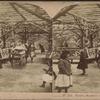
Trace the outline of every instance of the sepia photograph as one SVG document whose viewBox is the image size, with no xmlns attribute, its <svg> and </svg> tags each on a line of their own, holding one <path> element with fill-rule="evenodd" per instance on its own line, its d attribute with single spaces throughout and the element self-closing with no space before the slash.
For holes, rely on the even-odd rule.
<svg viewBox="0 0 100 100">
<path fill-rule="evenodd" d="M 0 93 L 9 93 L 7 92 L 14 93 L 53 93 L 51 94 L 58 93 L 56 94 L 62 93 L 66 94 L 71 93 L 100 93 L 100 2 L 87 1 L 81 2 L 83 1 L 0 1 Z"/>
</svg>

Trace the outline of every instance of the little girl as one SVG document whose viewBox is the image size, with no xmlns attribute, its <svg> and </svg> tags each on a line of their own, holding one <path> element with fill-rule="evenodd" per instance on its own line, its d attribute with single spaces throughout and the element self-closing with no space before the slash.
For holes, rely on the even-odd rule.
<svg viewBox="0 0 100 100">
<path fill-rule="evenodd" d="M 45 84 L 48 83 L 50 84 L 51 91 L 52 93 L 52 84 L 53 80 L 57 79 L 56 78 L 56 75 L 54 71 L 53 72 L 52 64 L 53 62 L 51 56 L 52 56 L 52 52 L 48 59 L 47 63 L 49 67 L 47 71 L 47 69 L 42 69 L 45 71 L 45 75 L 44 73 L 42 77 L 43 82 L 41 86 L 41 87 L 45 87 Z"/>
<path fill-rule="evenodd" d="M 72 75 L 71 64 L 68 58 L 69 52 L 67 51 L 63 51 L 60 57 L 60 59 L 58 63 L 58 66 L 59 72 L 56 79 L 55 84 L 55 86 L 59 93 L 60 92 L 62 91 L 63 88 L 67 94 L 69 87 L 73 86 L 72 85 Z"/>
</svg>

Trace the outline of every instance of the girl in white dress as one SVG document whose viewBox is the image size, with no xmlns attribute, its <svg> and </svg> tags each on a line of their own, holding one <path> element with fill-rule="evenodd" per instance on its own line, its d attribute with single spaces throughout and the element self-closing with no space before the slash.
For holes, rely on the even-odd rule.
<svg viewBox="0 0 100 100">
<path fill-rule="evenodd" d="M 62 89 L 64 89 L 66 93 L 68 89 L 71 85 L 72 87 L 72 77 L 71 64 L 67 56 L 68 56 L 69 52 L 67 51 L 63 51 L 60 57 L 60 59 L 58 63 L 58 66 L 59 72 L 56 79 L 55 84 L 57 90 L 58 88 L 58 92 L 61 92 Z"/>
</svg>

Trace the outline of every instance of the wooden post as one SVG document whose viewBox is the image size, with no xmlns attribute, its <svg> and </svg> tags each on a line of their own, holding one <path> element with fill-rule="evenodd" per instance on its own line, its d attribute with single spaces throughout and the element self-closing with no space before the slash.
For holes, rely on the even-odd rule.
<svg viewBox="0 0 100 100">
<path fill-rule="evenodd" d="M 48 36 L 49 40 L 49 51 L 51 54 L 52 50 L 52 41 L 53 43 L 52 38 L 52 32 L 53 20 L 51 18 L 51 21 L 49 23 L 49 38 Z M 52 78 L 53 76 L 52 85 L 52 92 L 54 92 L 55 84 L 53 73 L 53 70 L 52 73 Z M 53 68 L 53 65 L 52 66 Z"/>
<path fill-rule="evenodd" d="M 85 48 L 84 47 L 84 36 L 82 32 L 81 41 L 81 49 Z"/>
<path fill-rule="evenodd" d="M 93 39 L 91 34 L 90 37 L 90 47 L 93 48 Z"/>
<path fill-rule="evenodd" d="M 24 43 L 26 43 L 27 39 L 27 30 L 25 26 L 24 35 L 25 35 L 24 38 Z"/>
<path fill-rule="evenodd" d="M 52 52 L 52 19 L 49 23 L 49 30 L 50 28 L 49 33 L 49 38 L 48 36 L 49 40 L 49 51 Z"/>
<path fill-rule="evenodd" d="M 3 26 L 1 30 L 1 31 L 3 43 L 3 48 L 7 47 L 6 46 L 6 39 L 4 34 L 5 34 L 3 27 L 4 28 Z"/>
</svg>

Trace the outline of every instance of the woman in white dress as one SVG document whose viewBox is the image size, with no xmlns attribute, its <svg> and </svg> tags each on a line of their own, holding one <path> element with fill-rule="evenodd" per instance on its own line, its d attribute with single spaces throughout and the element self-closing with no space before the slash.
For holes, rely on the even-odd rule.
<svg viewBox="0 0 100 100">
<path fill-rule="evenodd" d="M 56 89 L 58 89 L 58 92 L 61 92 L 62 88 L 63 90 L 64 88 L 65 92 L 68 92 L 68 89 L 71 85 L 72 87 L 72 77 L 71 64 L 68 58 L 68 56 L 69 52 L 67 51 L 63 51 L 60 57 L 60 59 L 58 63 L 58 66 L 59 72 L 55 82 Z"/>
</svg>

